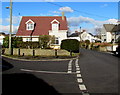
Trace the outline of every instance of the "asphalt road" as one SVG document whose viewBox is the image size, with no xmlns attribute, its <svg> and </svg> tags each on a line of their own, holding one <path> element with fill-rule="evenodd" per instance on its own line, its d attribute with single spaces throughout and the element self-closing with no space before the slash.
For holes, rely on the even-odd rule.
<svg viewBox="0 0 120 95">
<path fill-rule="evenodd" d="M 116 57 L 110 54 L 93 51 L 89 50 L 81 49 L 81 54 L 79 58 L 69 60 L 57 61 L 25 61 L 15 60 L 3 57 L 3 62 L 7 62 L 14 66 L 14 67 L 7 70 L 3 71 L 3 92 L 7 92 L 6 91 L 11 88 L 13 92 L 14 91 L 13 89 L 17 90 L 15 89 L 17 88 L 12 88 L 13 83 L 21 83 L 16 86 L 22 85 L 23 88 L 29 88 L 29 91 L 27 92 L 31 92 L 32 90 L 35 92 L 37 92 L 38 91 L 43 93 L 49 92 L 50 93 L 44 94 L 45 95 L 59 95 L 59 93 L 62 95 L 88 95 L 118 95 L 115 93 L 118 93 L 118 64 L 119 58 Z M 34 78 L 28 78 L 24 77 L 24 74 L 30 74 L 36 78 L 37 78 L 35 81 Z M 25 78 L 27 82 L 28 79 L 31 79 L 27 85 L 27 87 L 24 86 L 26 82 L 24 83 L 23 81 Z M 16 77 L 14 78 L 13 79 L 9 76 L 10 74 L 14 77 L 14 75 L 18 77 L 18 73 L 19 74 L 21 75 L 22 76 L 16 79 Z M 36 84 L 36 86 L 32 86 L 31 84 L 33 83 Z M 37 79 L 39 79 L 40 83 L 36 83 L 37 81 Z M 38 88 L 37 85 L 38 85 L 43 87 Z M 35 90 L 36 91 L 33 90 L 36 89 L 38 89 L 37 91 Z M 7 85 L 11 85 L 11 87 L 10 87 Z M 50 92 L 48 91 L 52 91 L 54 92 Z M 14 74 L 16 73 L 17 75 Z M 22 84 L 21 82 L 22 80 Z M 5 83 L 5 87 L 4 85 Z"/>
</svg>

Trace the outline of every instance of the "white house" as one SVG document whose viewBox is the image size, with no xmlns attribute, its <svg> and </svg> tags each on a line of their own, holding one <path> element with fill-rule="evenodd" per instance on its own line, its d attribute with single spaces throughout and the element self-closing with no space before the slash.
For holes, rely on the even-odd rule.
<svg viewBox="0 0 120 95">
<path fill-rule="evenodd" d="M 111 24 L 104 24 L 102 29 L 101 32 L 101 38 L 102 42 L 107 42 L 107 43 L 111 42 L 115 42 L 120 36 L 120 23 L 119 25 Z"/>
<path fill-rule="evenodd" d="M 42 35 L 51 35 L 55 36 L 55 45 L 60 45 L 62 40 L 65 39 L 67 39 L 67 32 L 68 30 L 66 17 L 64 16 L 23 16 L 21 22 L 19 26 L 19 28 L 16 34 L 17 37 L 22 37 L 24 42 L 29 41 L 31 41 L 35 42 L 39 41 L 39 36 Z"/>
<path fill-rule="evenodd" d="M 3 43 L 3 40 L 5 37 L 6 36 L 5 33 L 1 32 L 0 35 L 0 45 L 4 44 Z"/>
<path fill-rule="evenodd" d="M 86 30 L 83 30 L 83 32 L 76 32 L 72 34 L 67 38 L 70 39 L 77 39 L 78 41 L 82 41 L 89 40 L 91 42 L 100 41 L 102 40 L 96 37 L 90 33 L 86 32 Z"/>
</svg>

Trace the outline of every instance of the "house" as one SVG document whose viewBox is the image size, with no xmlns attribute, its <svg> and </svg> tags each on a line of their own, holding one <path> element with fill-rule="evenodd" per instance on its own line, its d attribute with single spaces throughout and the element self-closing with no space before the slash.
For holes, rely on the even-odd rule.
<svg viewBox="0 0 120 95">
<path fill-rule="evenodd" d="M 3 40 L 6 36 L 6 34 L 2 32 L 0 32 L 0 45 L 2 45 L 3 44 Z"/>
<path fill-rule="evenodd" d="M 39 41 L 39 36 L 42 35 L 50 35 L 55 36 L 55 45 L 60 45 L 62 40 L 65 39 L 67 39 L 67 32 L 68 30 L 66 17 L 64 16 L 23 16 L 19 26 L 18 30 L 16 34 L 17 37 L 22 37 L 23 41 L 24 42 L 28 41 L 37 42 Z"/>
<path fill-rule="evenodd" d="M 120 24 L 117 25 L 113 24 L 104 24 L 102 29 L 101 32 L 101 38 L 102 42 L 107 42 L 107 43 L 111 42 L 115 42 L 120 36 Z"/>
<path fill-rule="evenodd" d="M 70 39 L 77 39 L 78 41 L 82 41 L 89 40 L 90 42 L 101 41 L 101 40 L 90 33 L 86 32 L 86 30 L 83 30 L 83 32 L 76 32 L 72 34 L 67 38 Z"/>
</svg>

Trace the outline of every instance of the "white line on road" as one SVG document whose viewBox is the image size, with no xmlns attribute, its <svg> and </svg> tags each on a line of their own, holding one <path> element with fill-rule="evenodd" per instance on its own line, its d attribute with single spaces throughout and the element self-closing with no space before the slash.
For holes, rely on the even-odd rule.
<svg viewBox="0 0 120 95">
<path fill-rule="evenodd" d="M 77 77 L 82 77 L 81 74 L 77 74 Z"/>
<path fill-rule="evenodd" d="M 68 64 L 68 72 L 66 73 L 72 73 L 72 61 L 74 60 L 70 60 Z"/>
<path fill-rule="evenodd" d="M 69 73 L 67 72 L 59 72 L 47 71 L 42 71 L 32 70 L 24 69 L 20 69 L 21 71 L 32 72 L 44 73 L 48 73 L 57 74 L 77 74 L 74 72 Z"/>
<path fill-rule="evenodd" d="M 77 74 L 81 72 L 80 71 L 76 71 Z"/>
<path fill-rule="evenodd" d="M 78 70 L 79 72 L 80 68 L 76 68 L 76 72 Z"/>
<path fill-rule="evenodd" d="M 84 84 L 79 84 L 80 91 L 81 89 L 82 91 L 85 90 L 83 91 L 87 90 Z"/>
<path fill-rule="evenodd" d="M 82 83 L 83 82 L 82 78 L 78 78 L 77 81 L 78 83 Z"/>
</svg>

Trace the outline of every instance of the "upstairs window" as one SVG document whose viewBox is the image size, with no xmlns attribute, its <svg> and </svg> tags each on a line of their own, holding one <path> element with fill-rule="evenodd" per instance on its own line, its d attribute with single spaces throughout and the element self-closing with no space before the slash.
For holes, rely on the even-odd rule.
<svg viewBox="0 0 120 95">
<path fill-rule="evenodd" d="M 52 30 L 58 30 L 58 24 L 52 24 Z"/>
<path fill-rule="evenodd" d="M 51 23 L 52 24 L 51 27 L 52 25 L 52 30 L 59 30 L 59 20 L 58 22 L 55 18 Z"/>
<path fill-rule="evenodd" d="M 27 30 L 34 30 L 34 24 L 30 23 L 28 23 L 27 26 Z"/>
<path fill-rule="evenodd" d="M 26 23 L 26 30 L 34 30 L 34 24 L 35 24 L 30 18 Z"/>
</svg>

